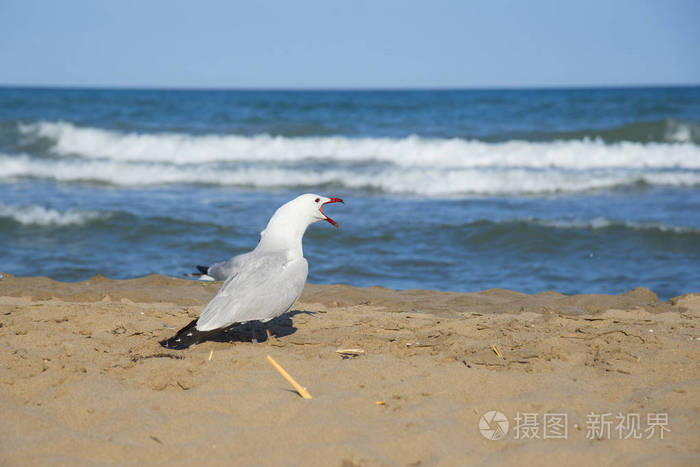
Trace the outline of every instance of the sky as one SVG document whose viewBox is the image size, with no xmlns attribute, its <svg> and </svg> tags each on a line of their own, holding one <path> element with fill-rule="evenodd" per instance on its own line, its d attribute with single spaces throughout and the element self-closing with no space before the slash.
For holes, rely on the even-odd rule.
<svg viewBox="0 0 700 467">
<path fill-rule="evenodd" d="M 311 1 L 139 0 L 0 0 L 0 85 L 189 88 L 476 88 L 700 84 L 700 0 L 569 0 L 398 1 L 328 0 Z"/>
</svg>

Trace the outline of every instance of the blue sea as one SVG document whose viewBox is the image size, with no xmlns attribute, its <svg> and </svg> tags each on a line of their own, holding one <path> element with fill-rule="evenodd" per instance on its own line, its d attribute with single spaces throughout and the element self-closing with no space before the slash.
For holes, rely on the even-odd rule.
<svg viewBox="0 0 700 467">
<path fill-rule="evenodd" d="M 498 90 L 335 91 L 50 89 L 0 88 L 0 270 L 19 276 L 45 276 L 64 281 L 78 281 L 99 274 L 112 278 L 129 278 L 155 273 L 181 277 L 199 264 L 209 264 L 252 249 L 272 212 L 284 202 L 306 191 L 345 199 L 346 205 L 329 205 L 325 211 L 342 226 L 338 231 L 325 222 L 310 226 L 304 239 L 310 282 L 463 291 L 504 288 L 530 293 L 554 290 L 566 293 L 620 293 L 638 286 L 648 287 L 664 298 L 700 290 L 700 87 L 649 88 Z"/>
</svg>

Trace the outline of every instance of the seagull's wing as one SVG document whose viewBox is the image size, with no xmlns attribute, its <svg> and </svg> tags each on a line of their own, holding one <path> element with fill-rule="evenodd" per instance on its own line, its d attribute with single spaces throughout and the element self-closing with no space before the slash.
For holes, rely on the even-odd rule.
<svg viewBox="0 0 700 467">
<path fill-rule="evenodd" d="M 240 323 L 254 320 L 267 321 L 286 312 L 291 308 L 302 293 L 308 272 L 308 265 L 304 257 L 289 258 L 285 253 L 272 253 L 261 255 L 251 255 L 235 274 L 228 278 L 217 294 L 206 307 L 197 321 L 197 330 L 204 331 L 227 327 L 235 323 Z"/>
<path fill-rule="evenodd" d="M 235 256 L 226 261 L 219 262 L 212 265 L 208 269 L 206 273 L 209 276 L 218 281 L 223 281 L 235 274 L 244 266 L 253 252 L 250 252 Z"/>
</svg>

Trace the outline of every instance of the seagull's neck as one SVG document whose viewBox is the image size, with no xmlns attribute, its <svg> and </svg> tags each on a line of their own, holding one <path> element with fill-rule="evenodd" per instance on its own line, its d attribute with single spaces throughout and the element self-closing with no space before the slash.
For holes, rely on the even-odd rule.
<svg viewBox="0 0 700 467">
<path fill-rule="evenodd" d="M 288 256 L 295 257 L 303 257 L 302 239 L 308 225 L 307 223 L 301 223 L 297 220 L 282 216 L 275 215 L 270 220 L 266 228 L 261 234 L 260 241 L 256 249 L 262 251 L 285 251 Z"/>
</svg>

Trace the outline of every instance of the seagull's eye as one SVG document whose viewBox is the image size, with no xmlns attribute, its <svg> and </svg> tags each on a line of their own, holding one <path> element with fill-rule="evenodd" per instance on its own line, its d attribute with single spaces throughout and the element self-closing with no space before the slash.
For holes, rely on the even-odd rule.
<svg viewBox="0 0 700 467">
<path fill-rule="evenodd" d="M 320 198 L 316 198 L 315 201 L 317 204 L 320 200 Z"/>
</svg>

